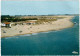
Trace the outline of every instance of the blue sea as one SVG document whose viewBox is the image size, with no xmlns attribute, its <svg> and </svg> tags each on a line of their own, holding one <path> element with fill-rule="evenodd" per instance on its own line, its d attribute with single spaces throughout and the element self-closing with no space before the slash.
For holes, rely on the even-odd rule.
<svg viewBox="0 0 80 56">
<path fill-rule="evenodd" d="M 43 32 L 30 34 L 25 35 L 13 36 L 14 37 L 1 38 L 1 54 L 4 55 L 79 55 L 79 16 L 76 16 L 71 20 L 73 23 L 76 22 L 76 24 L 74 24 L 74 26 L 70 28 L 62 29 L 64 30 L 54 31 Z M 72 53 L 74 51 L 78 52 L 78 54 Z"/>
</svg>

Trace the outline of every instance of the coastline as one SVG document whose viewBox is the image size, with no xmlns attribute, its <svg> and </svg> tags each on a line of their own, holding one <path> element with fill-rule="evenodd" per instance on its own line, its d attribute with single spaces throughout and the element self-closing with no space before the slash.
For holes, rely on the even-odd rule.
<svg viewBox="0 0 80 56">
<path fill-rule="evenodd" d="M 14 27 L 7 29 L 9 28 L 1 28 L 1 38 L 9 37 L 21 35 L 29 34 L 42 32 L 53 31 L 61 30 L 67 28 L 73 27 L 74 25 L 72 21 L 70 20 L 73 19 L 74 16 L 67 16 L 67 18 L 61 19 L 56 20 L 58 21 L 51 22 L 52 24 L 47 23 L 47 24 L 33 25 L 27 26 L 29 25 L 22 25 L 14 26 Z M 5 30 L 6 32 L 7 33 L 3 33 L 2 30 Z M 22 32 L 23 33 L 19 33 L 20 29 Z M 33 28 L 30 28 L 31 27 Z"/>
</svg>

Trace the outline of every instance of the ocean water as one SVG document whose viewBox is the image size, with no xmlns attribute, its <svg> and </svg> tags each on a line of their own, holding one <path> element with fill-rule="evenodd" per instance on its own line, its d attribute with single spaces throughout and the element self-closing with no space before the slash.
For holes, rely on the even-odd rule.
<svg viewBox="0 0 80 56">
<path fill-rule="evenodd" d="M 67 28 L 62 30 L 56 31 L 52 31 L 46 32 L 36 33 L 24 35 L 17 36 L 4 38 L 1 38 L 1 54 L 4 55 L 79 55 L 79 16 L 76 16 L 72 21 L 72 22 L 76 22 L 76 24 L 74 24 L 74 26 L 70 28 Z M 72 53 L 74 51 L 78 52 L 78 54 Z"/>
</svg>

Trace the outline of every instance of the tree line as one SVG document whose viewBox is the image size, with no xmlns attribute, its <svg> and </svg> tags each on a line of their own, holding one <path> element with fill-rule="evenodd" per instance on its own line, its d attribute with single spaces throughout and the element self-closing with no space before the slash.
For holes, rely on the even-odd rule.
<svg viewBox="0 0 80 56">
<path fill-rule="evenodd" d="M 18 17 L 6 15 L 2 15 L 1 18 L 1 22 L 17 22 L 22 21 L 33 20 L 37 20 L 37 18 L 26 18 L 28 19 Z"/>
</svg>

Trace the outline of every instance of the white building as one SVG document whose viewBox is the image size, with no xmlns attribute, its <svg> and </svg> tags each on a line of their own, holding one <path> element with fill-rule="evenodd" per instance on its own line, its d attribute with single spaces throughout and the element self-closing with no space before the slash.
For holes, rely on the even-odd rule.
<svg viewBox="0 0 80 56">
<path fill-rule="evenodd" d="M 1 26 L 4 27 L 7 25 L 3 23 L 2 24 L 1 22 Z"/>
</svg>

